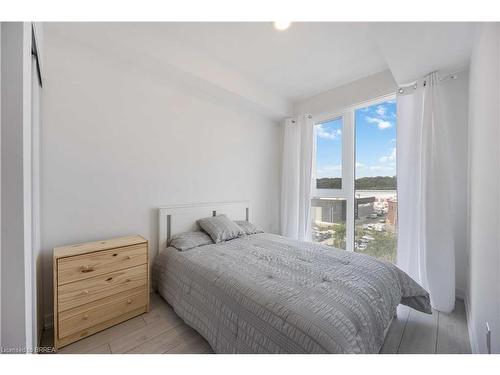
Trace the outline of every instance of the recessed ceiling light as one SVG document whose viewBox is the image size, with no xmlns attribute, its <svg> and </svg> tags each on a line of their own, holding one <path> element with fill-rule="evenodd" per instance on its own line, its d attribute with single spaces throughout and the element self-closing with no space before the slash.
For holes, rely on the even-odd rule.
<svg viewBox="0 0 500 375">
<path fill-rule="evenodd" d="M 281 31 L 285 30 L 289 28 L 291 24 L 291 22 L 287 21 L 275 21 L 274 24 L 274 28 L 277 30 Z"/>
</svg>

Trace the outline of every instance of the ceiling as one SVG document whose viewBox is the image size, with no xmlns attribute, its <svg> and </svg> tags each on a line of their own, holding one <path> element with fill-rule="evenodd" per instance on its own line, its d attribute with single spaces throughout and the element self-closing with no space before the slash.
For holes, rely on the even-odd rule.
<svg viewBox="0 0 500 375">
<path fill-rule="evenodd" d="M 146 62 L 155 61 L 160 69 L 176 68 L 229 92 L 245 98 L 262 107 L 279 108 L 276 112 L 279 116 L 289 111 L 290 104 L 311 96 L 384 70 L 390 69 L 397 83 L 406 83 L 434 70 L 468 64 L 471 52 L 474 27 L 473 23 L 307 23 L 295 22 L 286 31 L 276 31 L 271 23 L 241 22 L 237 23 L 205 22 L 201 23 L 165 22 L 161 23 L 62 23 L 45 25 L 49 31 L 56 31 L 68 38 L 74 38 L 96 47 L 124 54 L 131 60 Z"/>
<path fill-rule="evenodd" d="M 360 78 L 387 69 L 387 63 L 370 36 L 370 23 L 293 23 L 289 29 L 281 32 L 274 29 L 272 23 L 244 22 L 233 23 L 213 22 L 196 23 L 176 22 L 163 23 L 65 23 L 57 25 L 51 24 L 50 28 L 59 27 L 65 35 L 73 35 L 90 43 L 95 44 L 113 41 L 134 52 L 144 55 L 152 55 L 166 62 L 171 61 L 175 54 L 196 51 L 196 54 L 216 61 L 239 73 L 267 90 L 289 100 L 295 101 Z"/>
<path fill-rule="evenodd" d="M 433 23 L 427 22 L 425 23 L 382 23 L 374 24 L 372 34 L 381 52 L 384 56 L 395 79 L 400 84 L 408 83 L 433 71 L 447 71 L 467 67 L 470 59 L 475 31 L 476 23 L 465 23 L 441 22 Z"/>
<path fill-rule="evenodd" d="M 191 46 L 228 65 L 277 94 L 290 100 L 301 99 L 371 74 L 379 72 L 387 68 L 387 63 L 370 36 L 370 25 L 366 23 L 295 23 L 286 31 L 276 31 L 271 23 L 171 23 L 158 26 L 158 32 L 183 40 Z"/>
</svg>

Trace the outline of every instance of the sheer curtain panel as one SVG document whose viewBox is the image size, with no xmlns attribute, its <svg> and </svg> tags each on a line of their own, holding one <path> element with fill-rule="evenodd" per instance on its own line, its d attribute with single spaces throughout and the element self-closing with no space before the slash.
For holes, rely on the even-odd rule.
<svg viewBox="0 0 500 375">
<path fill-rule="evenodd" d="M 285 236 L 301 240 L 310 240 L 310 212 L 311 204 L 310 200 L 312 180 L 312 174 L 313 152 L 314 145 L 313 140 L 313 120 L 311 115 L 302 115 L 294 119 L 286 119 L 284 125 L 284 135 L 282 181 L 281 212 L 281 234 Z"/>
<path fill-rule="evenodd" d="M 455 259 L 450 191 L 450 181 L 451 159 L 449 152 L 447 132 L 442 114 L 440 100 L 440 85 L 437 73 L 432 73 L 414 88 L 406 88 L 408 92 L 398 95 L 397 175 L 398 179 L 398 217 L 399 223 L 398 246 L 398 265 L 430 292 L 432 307 L 445 313 L 454 310 L 455 296 Z"/>
<path fill-rule="evenodd" d="M 300 129 L 294 119 L 286 119 L 284 123 L 283 137 L 282 177 L 281 206 L 280 220 L 281 228 L 281 234 L 287 237 L 298 238 L 299 206 L 299 188 L 300 172 L 299 168 L 300 162 Z"/>
</svg>

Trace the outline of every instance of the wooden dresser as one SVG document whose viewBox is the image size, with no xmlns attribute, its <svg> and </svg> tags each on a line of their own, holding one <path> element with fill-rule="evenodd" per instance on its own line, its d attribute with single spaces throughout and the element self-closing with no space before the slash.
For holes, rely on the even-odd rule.
<svg viewBox="0 0 500 375">
<path fill-rule="evenodd" d="M 54 300 L 54 347 L 57 349 L 116 324 L 148 311 L 149 307 L 149 286 L 148 243 L 146 239 L 137 235 L 55 248 L 53 255 Z"/>
</svg>

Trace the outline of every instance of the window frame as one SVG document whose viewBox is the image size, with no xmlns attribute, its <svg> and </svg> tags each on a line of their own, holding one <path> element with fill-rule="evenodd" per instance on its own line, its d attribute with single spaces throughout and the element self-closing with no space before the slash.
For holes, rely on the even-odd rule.
<svg viewBox="0 0 500 375">
<path fill-rule="evenodd" d="M 355 203 L 355 174 L 356 152 L 355 148 L 356 140 L 356 133 L 355 114 L 357 110 L 388 101 L 396 99 L 396 92 L 354 104 L 339 110 L 330 111 L 317 114 L 312 116 L 314 125 L 313 142 L 313 157 L 311 189 L 310 199 L 319 198 L 346 199 L 346 251 L 354 251 L 355 229 L 354 209 Z M 316 142 L 317 138 L 316 133 L 316 126 L 322 123 L 338 119 L 342 118 L 342 189 L 318 189 L 316 183 Z"/>
</svg>

